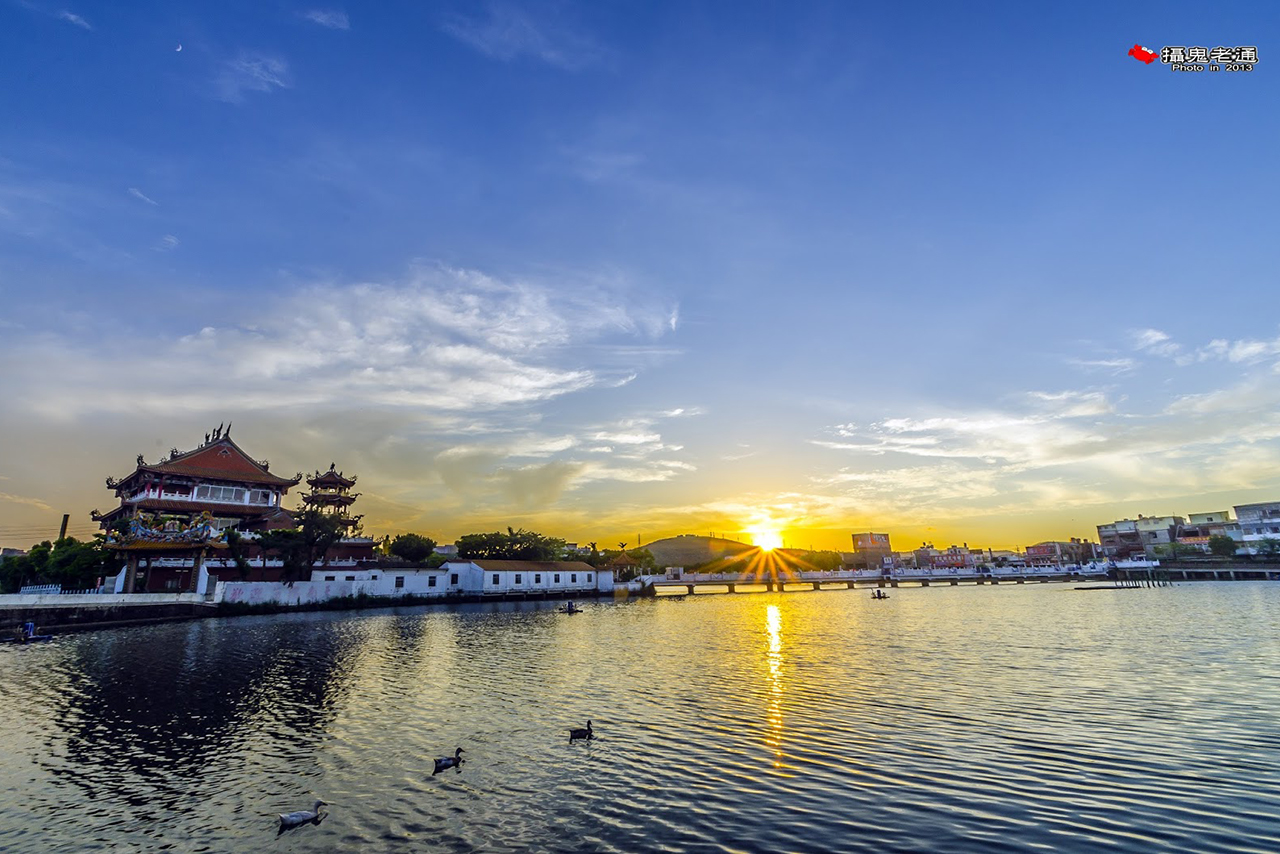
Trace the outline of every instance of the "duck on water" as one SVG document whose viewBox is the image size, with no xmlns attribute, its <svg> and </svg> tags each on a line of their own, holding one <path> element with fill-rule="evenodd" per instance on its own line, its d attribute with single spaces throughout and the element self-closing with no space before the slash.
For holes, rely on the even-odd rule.
<svg viewBox="0 0 1280 854">
<path fill-rule="evenodd" d="M 594 739 L 591 720 L 588 720 L 586 728 L 570 728 L 569 732 L 570 734 L 569 738 L 570 742 L 581 739 L 585 739 L 589 740 Z"/>
<path fill-rule="evenodd" d="M 317 799 L 312 810 L 303 810 L 279 814 L 279 833 L 310 823 L 319 824 L 327 813 L 321 813 L 320 806 L 328 806 L 327 802 Z"/>
<path fill-rule="evenodd" d="M 457 747 L 454 755 L 435 759 L 434 764 L 433 776 L 449 768 L 459 768 L 464 761 L 460 755 L 463 751 L 462 747 Z"/>
</svg>

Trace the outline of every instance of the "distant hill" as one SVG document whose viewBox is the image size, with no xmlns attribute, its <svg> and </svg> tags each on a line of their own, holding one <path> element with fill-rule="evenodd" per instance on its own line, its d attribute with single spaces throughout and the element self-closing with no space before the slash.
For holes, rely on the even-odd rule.
<svg viewBox="0 0 1280 854">
<path fill-rule="evenodd" d="M 653 554 L 658 567 L 675 566 L 693 566 L 728 555 L 735 555 L 755 549 L 755 546 L 731 540 L 693 535 L 683 535 L 646 543 L 643 547 Z"/>
</svg>

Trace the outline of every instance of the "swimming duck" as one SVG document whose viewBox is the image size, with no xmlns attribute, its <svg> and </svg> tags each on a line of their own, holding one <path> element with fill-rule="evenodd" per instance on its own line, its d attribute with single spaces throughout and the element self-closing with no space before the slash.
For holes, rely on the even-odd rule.
<svg viewBox="0 0 1280 854">
<path fill-rule="evenodd" d="M 463 761 L 460 755 L 464 750 L 458 746 L 453 757 L 435 758 L 433 775 L 453 767 L 459 767 Z"/>
<path fill-rule="evenodd" d="M 581 739 L 594 739 L 592 727 L 592 722 L 588 719 L 586 728 L 570 728 L 570 741 Z"/>
<path fill-rule="evenodd" d="M 311 822 L 318 822 L 321 816 L 320 807 L 329 805 L 321 800 L 317 799 L 312 810 L 303 810 L 279 814 L 280 830 L 285 830 Z"/>
</svg>

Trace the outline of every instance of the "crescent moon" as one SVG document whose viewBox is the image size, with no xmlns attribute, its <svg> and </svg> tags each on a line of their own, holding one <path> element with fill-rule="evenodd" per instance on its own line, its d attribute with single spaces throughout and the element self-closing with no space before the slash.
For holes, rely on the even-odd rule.
<svg viewBox="0 0 1280 854">
<path fill-rule="evenodd" d="M 176 48 L 175 52 L 181 52 L 183 48 L 181 44 L 178 44 Z"/>
</svg>

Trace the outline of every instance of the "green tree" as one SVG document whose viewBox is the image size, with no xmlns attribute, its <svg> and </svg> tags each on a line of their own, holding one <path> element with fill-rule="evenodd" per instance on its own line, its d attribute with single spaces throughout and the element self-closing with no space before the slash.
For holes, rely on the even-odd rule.
<svg viewBox="0 0 1280 854">
<path fill-rule="evenodd" d="M 1229 536 L 1223 535 L 1211 535 L 1208 540 L 1208 545 L 1211 553 L 1218 556 L 1227 557 L 1235 556 L 1237 546 L 1235 540 Z"/>
<path fill-rule="evenodd" d="M 565 554 L 565 541 L 522 529 L 516 530 L 508 527 L 506 534 L 499 532 L 464 535 L 457 540 L 458 556 L 463 559 L 560 560 Z"/>
<path fill-rule="evenodd" d="M 274 554 L 282 560 L 282 580 L 292 582 L 309 573 L 316 563 L 325 557 L 329 549 L 341 539 L 346 529 L 338 517 L 315 510 L 303 510 L 293 514 L 297 528 L 265 531 L 259 535 L 258 542 L 265 554 Z"/>
<path fill-rule="evenodd" d="M 1280 540 L 1268 537 L 1258 542 L 1258 550 L 1265 555 L 1272 556 L 1280 552 Z"/>
<path fill-rule="evenodd" d="M 391 554 L 414 563 L 420 563 L 426 560 L 433 554 L 437 544 L 433 539 L 414 533 L 406 533 L 396 536 L 391 542 L 389 548 Z"/>
<path fill-rule="evenodd" d="M 106 548 L 104 538 L 100 535 L 86 543 L 70 537 L 51 542 L 47 540 L 33 546 L 25 556 L 9 558 L 0 563 L 0 592 L 10 593 L 17 592 L 25 585 L 38 584 L 60 584 L 65 589 L 84 589 L 96 587 L 98 578 L 117 575 L 123 563 L 114 552 Z"/>
</svg>

